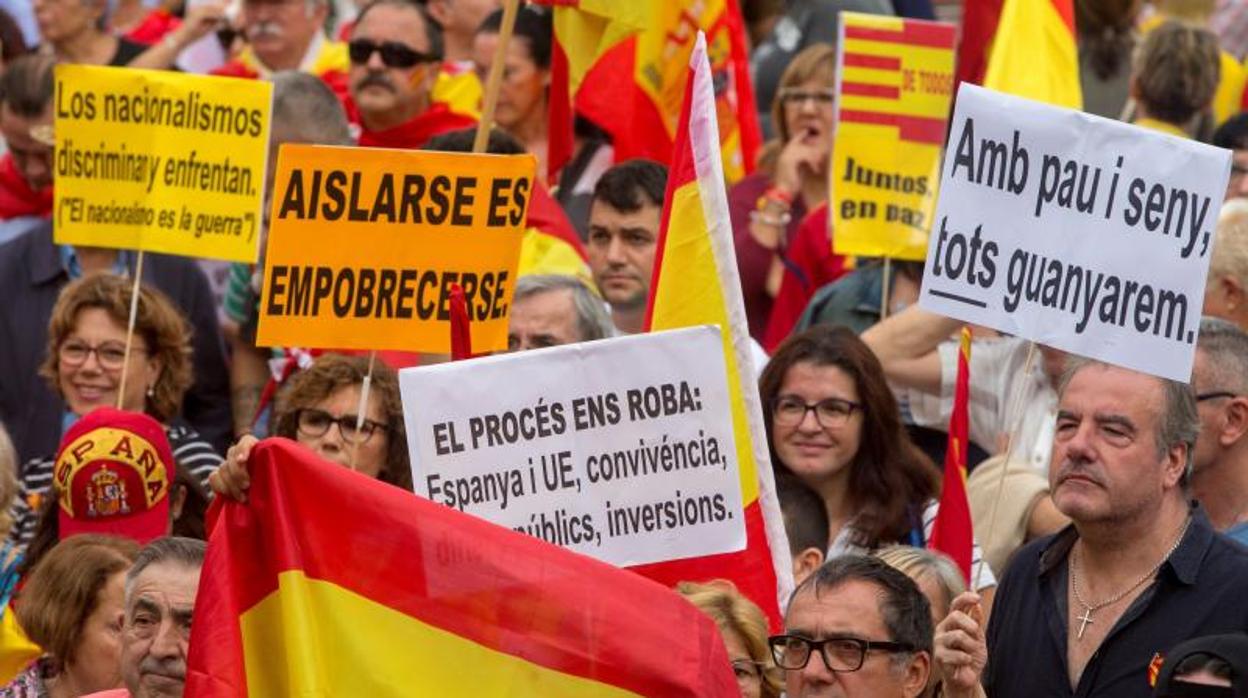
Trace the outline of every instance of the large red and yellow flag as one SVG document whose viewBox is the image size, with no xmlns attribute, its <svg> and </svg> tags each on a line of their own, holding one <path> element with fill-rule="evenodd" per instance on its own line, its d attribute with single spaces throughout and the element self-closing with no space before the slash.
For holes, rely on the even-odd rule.
<svg viewBox="0 0 1248 698">
<path fill-rule="evenodd" d="M 321 459 L 301 446 L 275 438 L 252 450 L 249 502 L 218 505 L 198 592 L 186 684 L 187 696 L 319 696 L 383 698 L 415 695 L 530 696 L 727 696 L 739 694 L 718 628 L 707 617 L 670 590 L 638 576 L 429 501 Z"/>
<path fill-rule="evenodd" d="M 577 112 L 611 134 L 617 161 L 641 156 L 665 162 L 670 159 L 684 92 L 685 69 L 697 31 L 705 31 L 715 80 L 721 151 L 729 183 L 752 171 L 761 136 L 748 69 L 748 49 L 742 16 L 736 0 L 537 0 L 554 6 L 555 45 L 552 55 L 549 162 L 551 176 L 572 157 L 572 115 Z"/>
<path fill-rule="evenodd" d="M 953 408 L 950 419 L 939 510 L 933 525 L 930 547 L 944 553 L 957 563 L 968 583 L 971 583 L 971 568 L 973 560 L 974 537 L 972 519 L 967 496 L 967 460 L 969 425 L 968 416 L 969 392 L 969 362 L 971 341 L 969 328 L 964 327 L 961 332 Z"/>
<path fill-rule="evenodd" d="M 670 170 L 646 322 L 646 330 L 663 330 L 705 324 L 718 325 L 722 331 L 747 536 L 747 548 L 739 552 L 645 566 L 637 570 L 668 585 L 681 580 L 730 579 L 778 624 L 781 597 L 786 599 L 792 587 L 791 562 L 772 475 L 729 219 L 720 156 L 712 72 L 706 53 L 705 40 L 700 34 L 688 62 L 690 72 Z"/>
<path fill-rule="evenodd" d="M 988 60 L 983 86 L 1003 92 L 1073 109 L 1082 109 L 1082 99 L 1076 43 L 1073 0 L 1004 0 Z"/>
</svg>

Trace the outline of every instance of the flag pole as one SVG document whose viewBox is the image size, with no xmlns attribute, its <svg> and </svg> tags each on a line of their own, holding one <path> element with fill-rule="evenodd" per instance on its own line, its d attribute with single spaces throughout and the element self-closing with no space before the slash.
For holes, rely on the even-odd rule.
<svg viewBox="0 0 1248 698">
<path fill-rule="evenodd" d="M 355 429 L 356 441 L 351 444 L 349 463 L 352 470 L 358 470 L 356 461 L 361 433 L 369 402 L 371 383 L 373 376 L 377 352 L 373 349 L 369 354 L 367 370 L 361 386 L 359 403 L 357 409 Z"/>
<path fill-rule="evenodd" d="M 124 399 L 127 379 L 129 359 L 132 351 L 133 335 L 137 313 L 137 307 L 140 289 L 144 258 L 144 252 L 140 249 L 137 254 L 128 319 L 123 362 L 120 377 L 116 406 L 119 410 L 124 408 Z"/>
<path fill-rule="evenodd" d="M 483 107 L 481 117 L 475 137 L 472 152 L 477 153 L 486 152 L 490 132 L 502 79 L 507 48 L 512 35 L 518 10 L 518 0 L 505 0 L 498 41 L 492 60 L 483 96 Z"/>
<path fill-rule="evenodd" d="M 992 500 L 988 522 L 980 547 L 985 547 L 995 533 L 999 504 L 1003 494 L 1006 475 L 1023 422 L 1021 409 L 1026 380 L 1015 382 L 1013 394 L 1009 402 L 1015 411 L 1016 417 L 1015 422 L 1007 437 L 1004 461 L 997 480 L 996 492 Z M 1030 340 L 1022 374 L 1025 378 L 1030 376 L 1032 367 L 1038 346 L 1035 341 Z M 971 590 L 974 591 L 978 589 L 983 568 L 987 563 L 981 554 L 980 564 L 976 570 Z"/>
<path fill-rule="evenodd" d="M 891 258 L 887 256 L 883 257 L 882 281 L 880 319 L 881 321 L 887 318 L 889 314 L 889 300 L 891 288 L 890 278 L 891 272 Z"/>
</svg>

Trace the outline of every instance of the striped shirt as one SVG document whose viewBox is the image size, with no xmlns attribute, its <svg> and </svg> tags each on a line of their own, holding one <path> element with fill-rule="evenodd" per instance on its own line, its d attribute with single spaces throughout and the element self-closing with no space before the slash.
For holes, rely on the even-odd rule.
<svg viewBox="0 0 1248 698">
<path fill-rule="evenodd" d="M 29 543 L 37 527 L 39 504 L 48 493 L 52 484 L 55 456 L 32 459 L 23 466 L 17 495 L 11 508 L 14 523 L 9 534 L 9 541 L 23 547 Z M 175 460 L 208 489 L 208 476 L 225 461 L 207 441 L 203 440 L 197 432 L 189 426 L 178 425 L 166 427 L 166 433 Z"/>
<path fill-rule="evenodd" d="M 973 581 L 978 576 L 978 592 L 997 585 L 997 581 L 990 566 L 986 565 L 983 560 L 983 552 L 977 539 L 973 544 L 971 571 Z M 836 556 L 848 554 L 867 554 L 873 552 L 851 542 L 855 532 L 851 524 L 842 527 L 826 554 L 829 559 Z M 939 500 L 932 499 L 927 502 L 922 515 L 924 546 L 931 538 L 934 524 L 939 508 Z"/>
</svg>

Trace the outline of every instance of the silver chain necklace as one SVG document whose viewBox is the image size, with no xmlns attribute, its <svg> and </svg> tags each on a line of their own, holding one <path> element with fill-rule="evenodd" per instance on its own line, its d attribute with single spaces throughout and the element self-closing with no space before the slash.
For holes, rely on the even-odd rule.
<svg viewBox="0 0 1248 698">
<path fill-rule="evenodd" d="M 1164 563 L 1177 549 L 1191 521 L 1192 517 L 1188 516 L 1171 546 L 1155 566 L 1124 590 L 1103 601 L 1090 605 L 1083 597 L 1080 591 L 1077 562 L 1078 558 L 1078 548 L 1072 549 L 1070 562 L 1072 588 L 1076 600 L 1084 609 L 1083 616 L 1076 616 L 1075 620 L 1080 621 L 1080 626 L 1077 632 L 1077 639 L 1081 639 L 1088 625 L 1094 622 L 1091 616 L 1094 612 L 1119 601 L 1134 591 L 1156 574 Z"/>
</svg>

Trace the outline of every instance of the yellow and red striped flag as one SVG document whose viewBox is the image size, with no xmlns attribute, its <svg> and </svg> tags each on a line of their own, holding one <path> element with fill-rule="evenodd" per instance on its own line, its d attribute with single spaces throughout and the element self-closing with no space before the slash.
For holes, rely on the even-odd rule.
<svg viewBox="0 0 1248 698">
<path fill-rule="evenodd" d="M 744 23 L 736 0 L 536 0 L 554 7 L 554 36 L 550 106 L 549 168 L 551 176 L 572 157 L 572 119 L 574 110 L 611 134 L 617 162 L 641 156 L 664 162 L 670 159 L 684 92 L 684 70 L 698 30 L 709 35 L 709 53 L 715 78 L 721 149 L 728 182 L 732 183 L 752 171 L 761 136 L 748 68 L 749 58 Z"/>
<path fill-rule="evenodd" d="M 1075 32 L 1073 0 L 1004 0 L 988 60 L 983 86 L 1011 94 L 1073 109 L 1082 109 L 1082 97 Z"/>
<path fill-rule="evenodd" d="M 739 692 L 716 624 L 673 592 L 641 577 L 434 503 L 323 460 L 302 446 L 276 438 L 257 445 L 252 454 L 249 502 L 218 504 L 197 596 L 185 695 L 217 697 L 319 696 L 383 698 L 418 695 L 527 696 L 736 696 Z"/>
<path fill-rule="evenodd" d="M 953 408 L 950 419 L 940 502 L 929 546 L 948 555 L 959 567 L 970 585 L 974 542 L 973 524 L 967 494 L 967 458 L 969 431 L 968 411 L 969 395 L 969 365 L 971 338 L 969 327 L 963 327 L 961 332 Z"/>
<path fill-rule="evenodd" d="M 712 72 L 707 58 L 705 39 L 700 33 L 688 63 L 690 72 L 670 170 L 646 321 L 648 332 L 707 324 L 718 325 L 722 330 L 748 546 L 739 552 L 633 568 L 666 584 L 722 578 L 730 579 L 778 624 L 780 604 L 792 588 L 791 562 L 775 489 L 759 399 L 729 219 L 720 156 Z"/>
</svg>

